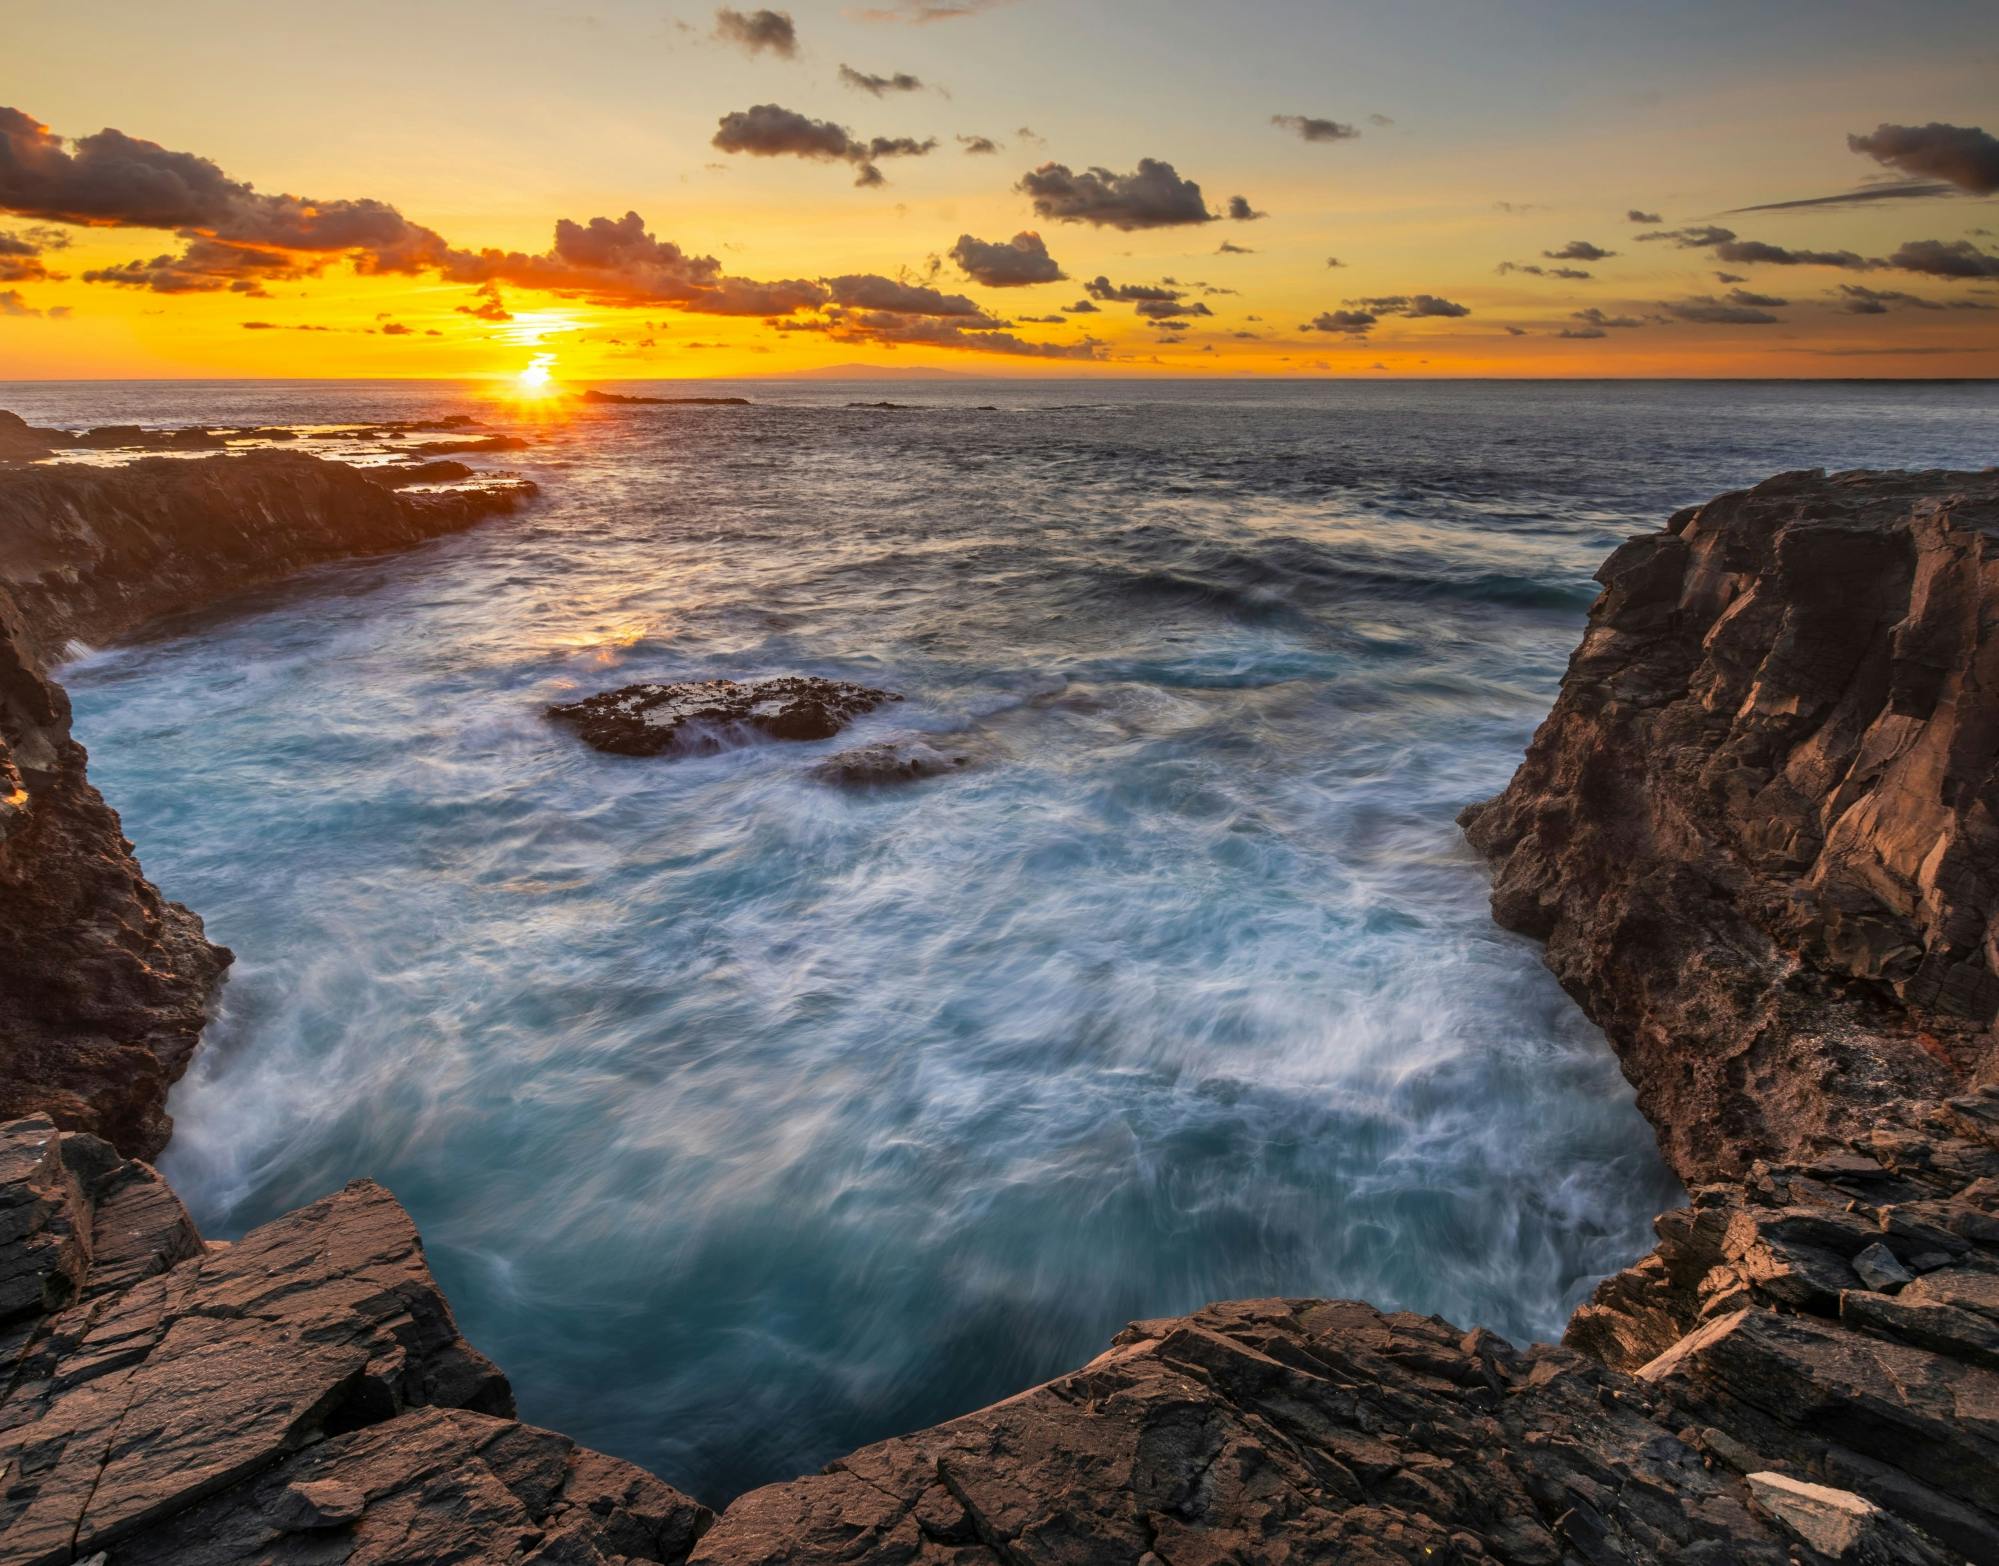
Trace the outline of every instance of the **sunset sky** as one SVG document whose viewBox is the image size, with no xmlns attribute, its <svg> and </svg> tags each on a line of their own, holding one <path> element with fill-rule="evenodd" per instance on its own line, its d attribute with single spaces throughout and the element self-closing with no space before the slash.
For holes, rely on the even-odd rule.
<svg viewBox="0 0 1999 1566">
<path fill-rule="evenodd" d="M 1991 376 L 1999 370 L 1999 34 L 1990 2 L 1646 4 L 1617 0 L 1431 3 L 941 0 L 732 8 L 600 0 L 575 8 L 489 0 L 42 5 L 0 0 L 0 378 L 500 375 L 544 355 L 565 380 L 770 375 L 833 364 L 926 365 L 979 374 Z"/>
</svg>

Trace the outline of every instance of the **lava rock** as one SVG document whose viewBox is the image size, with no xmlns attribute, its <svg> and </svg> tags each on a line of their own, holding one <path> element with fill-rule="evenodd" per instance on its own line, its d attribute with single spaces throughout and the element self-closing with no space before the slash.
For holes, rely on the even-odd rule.
<svg viewBox="0 0 1999 1566">
<path fill-rule="evenodd" d="M 939 746 L 921 738 L 885 741 L 840 752 L 811 767 L 811 775 L 821 781 L 847 787 L 876 787 L 912 782 L 962 770 L 973 764 L 970 751 L 954 746 Z"/>
<path fill-rule="evenodd" d="M 586 743 L 611 754 L 648 756 L 714 744 L 729 729 L 751 730 L 777 740 L 808 741 L 833 737 L 854 718 L 901 697 L 892 692 L 807 675 L 744 683 L 721 679 L 677 684 L 642 683 L 547 708 L 548 717 L 571 726 Z"/>
</svg>

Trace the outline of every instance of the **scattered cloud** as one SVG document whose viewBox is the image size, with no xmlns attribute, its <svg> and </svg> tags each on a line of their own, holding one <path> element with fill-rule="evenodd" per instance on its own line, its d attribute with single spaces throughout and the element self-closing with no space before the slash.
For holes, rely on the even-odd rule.
<svg viewBox="0 0 1999 1566">
<path fill-rule="evenodd" d="M 926 155 L 936 147 L 935 139 L 921 141 L 905 137 L 877 137 L 863 141 L 835 122 L 817 120 L 774 104 L 763 104 L 722 116 L 711 144 L 721 151 L 762 157 L 793 156 L 814 160 L 846 162 L 856 169 L 856 186 L 876 186 L 885 182 L 876 163 L 887 157 Z"/>
<path fill-rule="evenodd" d="M 1426 292 L 1410 295 L 1380 296 L 1342 301 L 1348 305 L 1381 315 L 1392 315 L 1410 318 L 1462 318 L 1472 313 L 1467 306 Z"/>
<path fill-rule="evenodd" d="M 1865 185 L 1850 191 L 1824 196 L 1762 203 L 1729 210 L 1724 215 L 1809 209 L 1843 208 L 1864 205 L 1884 200 L 1932 198 L 1957 194 L 1955 187 L 1946 183 L 1904 180 Z"/>
<path fill-rule="evenodd" d="M 1598 262 L 1618 254 L 1585 240 L 1572 240 L 1559 249 L 1544 250 L 1542 254 L 1546 259 Z"/>
<path fill-rule="evenodd" d="M 1509 261 L 1499 263 L 1495 269 L 1501 275 L 1515 273 L 1571 280 L 1583 280 L 1591 278 L 1593 274 L 1587 270 L 1569 267 L 1544 267 L 1536 263 L 1518 263 Z"/>
<path fill-rule="evenodd" d="M 1378 322 L 1378 315 L 1368 310 L 1341 309 L 1322 313 L 1300 326 L 1300 331 L 1315 331 L 1353 337 L 1364 337 Z"/>
<path fill-rule="evenodd" d="M 1967 240 L 1952 241 L 1921 240 L 1905 243 L 1887 258 L 1886 265 L 1899 269 L 1949 279 L 1999 278 L 1999 254 L 1982 250 Z"/>
<path fill-rule="evenodd" d="M 787 58 L 795 57 L 797 50 L 796 32 L 790 13 L 768 9 L 745 12 L 724 7 L 717 10 L 713 36 L 719 41 L 733 45 L 752 55 L 768 52 Z"/>
<path fill-rule="evenodd" d="M 870 22 L 903 23 L 914 25 L 925 25 L 962 19 L 1012 3 L 1012 0 L 893 0 L 888 4 L 864 8 L 853 13 L 857 19 Z"/>
<path fill-rule="evenodd" d="M 902 315 L 990 319 L 981 306 L 968 297 L 873 274 L 854 274 L 822 279 L 834 304 L 852 309 Z"/>
<path fill-rule="evenodd" d="M 1077 174 L 1064 164 L 1046 163 L 1024 176 L 1017 188 L 1031 198 L 1036 214 L 1046 220 L 1086 223 L 1128 231 L 1205 223 L 1213 220 L 1196 182 L 1181 177 L 1169 162 L 1142 157 L 1135 172 L 1122 175 L 1097 166 Z"/>
<path fill-rule="evenodd" d="M 1295 114 L 1276 114 L 1271 116 L 1271 124 L 1293 132 L 1301 139 L 1310 142 L 1333 142 L 1357 138 L 1362 134 L 1357 127 L 1331 119 Z"/>
<path fill-rule="evenodd" d="M 1596 306 L 1572 312 L 1571 318 L 1591 327 L 1602 329 L 1609 328 L 1627 329 L 1640 327 L 1646 324 L 1641 318 L 1621 315 L 1611 315 Z"/>
<path fill-rule="evenodd" d="M 1999 139 L 1980 128 L 1933 122 L 1917 127 L 1882 122 L 1870 135 L 1848 135 L 1848 148 L 1911 176 L 1940 180 L 1976 196 L 1999 194 Z"/>
<path fill-rule="evenodd" d="M 1603 339 L 1609 336 L 1607 332 L 1594 326 L 1584 326 L 1576 328 L 1562 328 L 1554 334 L 1557 338 L 1576 340 Z"/>
<path fill-rule="evenodd" d="M 1695 296 L 1683 300 L 1662 302 L 1660 308 L 1676 319 L 1696 324 L 1727 324 L 1758 325 L 1778 323 L 1782 318 L 1769 313 L 1765 308 L 1710 296 Z"/>
<path fill-rule="evenodd" d="M 1005 243 L 982 241 L 969 234 L 962 234 L 949 253 L 965 274 L 977 283 L 996 288 L 1024 286 L 1063 280 L 1066 275 L 1048 251 L 1040 235 L 1031 231 L 1022 231 Z"/>
<path fill-rule="evenodd" d="M 1254 209 L 1249 200 L 1240 194 L 1229 198 L 1225 214 L 1229 219 L 1237 221 L 1250 221 L 1263 219 L 1269 215 L 1265 212 Z"/>
<path fill-rule="evenodd" d="M 1733 230 L 1717 225 L 1701 225 L 1682 229 L 1650 232 L 1636 236 L 1642 242 L 1670 242 L 1681 248 L 1710 248 L 1719 260 L 1736 264 L 1815 265 L 1854 269 L 1867 269 L 1877 264 L 1851 251 L 1827 251 L 1795 250 L 1760 241 L 1741 239 Z"/>
<path fill-rule="evenodd" d="M 1895 290 L 1877 290 L 1855 284 L 1840 284 L 1832 300 L 1844 313 L 1867 315 L 1886 314 L 1894 306 L 1930 311 L 1953 310 L 1971 310 L 1986 311 L 1999 307 L 1972 300 L 1938 301 Z"/>
<path fill-rule="evenodd" d="M 923 89 L 924 83 L 915 76 L 904 72 L 882 75 L 861 72 L 842 62 L 838 71 L 838 80 L 847 87 L 879 97 L 892 93 L 916 92 Z"/>
<path fill-rule="evenodd" d="M 1330 256 L 1326 258 L 1326 266 L 1333 269 L 1342 268 L 1347 264 L 1341 258 Z"/>
<path fill-rule="evenodd" d="M 1099 307 L 1088 298 L 1084 298 L 1077 301 L 1070 306 L 1062 307 L 1063 313 L 1068 314 L 1079 314 L 1100 313 Z"/>
<path fill-rule="evenodd" d="M 472 305 L 460 305 L 455 307 L 456 311 L 487 322 L 500 323 L 512 320 L 514 315 L 505 306 L 498 283 L 490 280 L 480 285 L 475 291 L 478 302 Z"/>
<path fill-rule="evenodd" d="M 1630 223 L 1648 225 L 1659 225 L 1664 221 L 1660 214 L 1647 212 L 1637 208 L 1627 210 L 1626 218 Z"/>
<path fill-rule="evenodd" d="M 974 155 L 995 154 L 1001 150 L 1000 144 L 988 137 L 981 135 L 968 135 L 960 134 L 956 138 L 963 148 L 965 153 Z"/>
<path fill-rule="evenodd" d="M 1216 255 L 1247 255 L 1256 253 L 1253 249 L 1237 245 L 1230 241 L 1224 240 L 1217 249 Z"/>
</svg>

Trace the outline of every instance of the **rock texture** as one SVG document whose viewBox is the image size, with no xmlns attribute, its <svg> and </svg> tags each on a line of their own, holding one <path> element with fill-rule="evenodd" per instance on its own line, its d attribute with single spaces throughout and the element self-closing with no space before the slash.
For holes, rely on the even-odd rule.
<svg viewBox="0 0 1999 1566">
<path fill-rule="evenodd" d="M 208 1000 L 231 955 L 205 939 L 200 918 L 162 896 L 143 875 L 115 814 L 87 779 L 85 749 L 71 737 L 69 701 L 31 651 L 37 638 L 7 589 L 0 585 L 0 1119 L 43 1110 L 68 1127 L 93 1132 L 137 1156 L 156 1157 L 170 1134 L 164 1101 L 197 1044 Z"/>
<path fill-rule="evenodd" d="M 71 737 L 68 699 L 46 670 L 73 638 L 104 643 L 164 614 L 205 607 L 227 595 L 335 557 L 406 547 L 512 507 L 533 488 L 512 482 L 440 493 L 397 494 L 348 467 L 287 452 L 267 451 L 192 459 L 144 458 L 119 467 L 15 466 L 0 468 L 0 1118 L 44 1110 L 65 1127 L 99 1134 L 133 1157 L 156 1157 L 169 1137 L 166 1092 L 187 1066 L 230 953 L 205 939 L 200 919 L 147 882 L 113 812 L 87 780 L 85 750 Z M 0 440 L 28 427 L 0 420 Z"/>
<path fill-rule="evenodd" d="M 535 492 L 533 485 L 512 479 L 441 492 L 397 493 L 354 468 L 290 451 L 260 450 L 197 459 L 143 458 L 119 466 L 43 465 L 0 469 L 0 587 L 11 592 L 28 627 L 31 650 L 46 663 L 58 660 L 71 639 L 103 644 L 163 615 L 191 610 L 327 561 L 407 548 L 512 509 Z"/>
<path fill-rule="evenodd" d="M 747 683 L 719 680 L 674 684 L 640 683 L 547 709 L 549 717 L 573 727 L 581 739 L 597 749 L 614 754 L 644 756 L 716 746 L 730 730 L 749 730 L 775 739 L 805 741 L 832 737 L 854 718 L 883 704 L 902 700 L 897 694 L 849 683 L 806 676 Z"/>
<path fill-rule="evenodd" d="M 1999 998 L 1999 473 L 1792 473 L 1675 515 L 1664 531 L 1629 541 L 1597 573 L 1603 589 L 1553 709 L 1506 792 L 1465 815 L 1470 839 L 1494 861 L 1494 914 L 1504 925 L 1546 939 L 1548 965 L 1609 1036 L 1673 1167 L 1692 1183 L 1841 1142 L 1863 1131 L 1883 1108 L 1940 1098 L 1999 1073 L 1992 1026 Z"/>
<path fill-rule="evenodd" d="M 407 1217 L 386 1191 L 363 1181 L 221 1247 L 208 1247 L 157 1174 L 90 1136 L 61 1134 L 45 1116 L 0 1125 L 0 1350 L 7 1372 L 0 1395 L 0 1559 L 17 1566 L 56 1566 L 107 1552 L 119 1565 L 288 1561 L 375 1563 L 466 1561 L 562 1563 L 681 1562 L 711 1520 L 706 1510 L 645 1473 L 515 1420 L 506 1379 L 460 1336 Z"/>
</svg>

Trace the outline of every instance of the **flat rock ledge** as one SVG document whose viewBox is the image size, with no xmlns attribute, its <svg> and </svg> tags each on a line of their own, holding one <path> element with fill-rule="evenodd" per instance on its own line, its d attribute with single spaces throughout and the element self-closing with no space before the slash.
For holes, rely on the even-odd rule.
<svg viewBox="0 0 1999 1566">
<path fill-rule="evenodd" d="M 674 684 L 639 683 L 546 709 L 549 717 L 572 728 L 588 745 L 608 753 L 632 757 L 720 749 L 732 732 L 749 732 L 778 740 L 809 741 L 833 737 L 853 719 L 884 704 L 903 700 L 897 693 L 808 675 L 749 682 L 722 679 Z"/>
<path fill-rule="evenodd" d="M 0 1352 L 7 1368 L 0 1400 L 0 1560 L 11 1566 L 52 1566 L 106 1556 L 118 1566 L 205 1566 L 258 1562 L 539 1562 L 554 1566 L 683 1561 L 712 1518 L 706 1510 L 646 1473 L 516 1420 L 507 1380 L 460 1336 L 407 1215 L 382 1188 L 362 1181 L 223 1246 L 205 1245 L 179 1201 L 148 1165 L 120 1158 L 108 1144 L 34 1116 L 0 1126 Z"/>
</svg>

